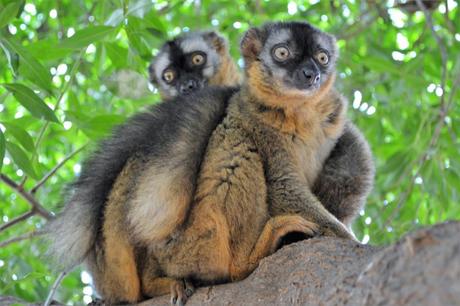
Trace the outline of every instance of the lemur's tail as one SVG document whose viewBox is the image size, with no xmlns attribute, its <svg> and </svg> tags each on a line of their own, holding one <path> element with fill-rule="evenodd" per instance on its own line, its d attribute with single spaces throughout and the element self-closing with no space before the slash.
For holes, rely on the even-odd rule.
<svg viewBox="0 0 460 306">
<path fill-rule="evenodd" d="M 56 268 L 70 270 L 83 261 L 94 243 L 97 231 L 97 223 L 98 213 L 94 210 L 94 206 L 89 203 L 87 198 L 78 193 L 74 193 L 69 200 L 60 215 L 49 223 L 46 228 L 46 237 L 50 240 L 51 244 L 48 252 L 59 266 Z"/>
</svg>

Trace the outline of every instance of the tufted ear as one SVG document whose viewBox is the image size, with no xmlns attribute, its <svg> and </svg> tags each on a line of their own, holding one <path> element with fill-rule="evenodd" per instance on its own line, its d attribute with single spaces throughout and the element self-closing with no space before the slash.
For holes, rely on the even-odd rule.
<svg viewBox="0 0 460 306">
<path fill-rule="evenodd" d="M 255 28 L 250 28 L 244 35 L 241 41 L 240 46 L 241 53 L 246 62 L 251 61 L 256 59 L 260 53 L 262 49 L 262 42 L 261 33 L 259 29 Z"/>
<path fill-rule="evenodd" d="M 149 79 L 152 84 L 157 84 L 158 82 L 158 81 L 155 75 L 154 63 L 152 61 L 148 67 Z"/>
<path fill-rule="evenodd" d="M 220 34 L 214 31 L 211 31 L 203 33 L 203 38 L 214 48 L 220 53 L 227 50 L 228 46 L 227 40 Z"/>
</svg>

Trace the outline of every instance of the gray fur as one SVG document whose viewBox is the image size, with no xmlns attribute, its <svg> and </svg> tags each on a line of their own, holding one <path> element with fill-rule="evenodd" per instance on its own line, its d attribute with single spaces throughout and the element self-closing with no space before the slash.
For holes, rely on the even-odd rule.
<svg viewBox="0 0 460 306">
<path fill-rule="evenodd" d="M 329 157 L 324 164 L 323 168 L 314 184 L 313 191 L 323 205 L 341 221 L 349 227 L 364 205 L 367 197 L 372 188 L 375 170 L 372 157 L 371 151 L 367 142 L 362 134 L 356 126 L 352 122 L 347 122 L 344 133 L 339 139 Z"/>
</svg>

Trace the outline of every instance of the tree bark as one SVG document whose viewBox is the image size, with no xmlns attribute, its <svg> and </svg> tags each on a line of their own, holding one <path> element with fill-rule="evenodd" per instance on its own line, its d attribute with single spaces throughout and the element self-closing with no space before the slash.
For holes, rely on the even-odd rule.
<svg viewBox="0 0 460 306">
<path fill-rule="evenodd" d="M 317 306 L 340 305 L 353 306 L 370 305 L 414 305 L 418 306 L 427 305 L 431 306 L 460 305 L 460 222 L 448 222 L 428 228 L 421 229 L 407 235 L 396 243 L 385 247 L 362 245 L 352 241 L 334 238 L 315 238 L 286 246 L 272 255 L 262 260 L 258 268 L 246 280 L 228 284 L 200 288 L 187 302 L 187 306 L 198 305 L 312 305 Z M 169 305 L 169 296 L 163 296 L 142 302 L 138 306 Z M 15 297 L 0 297 L 0 305 L 12 305 L 22 302 Z M 32 303 L 26 305 L 41 305 Z"/>
<path fill-rule="evenodd" d="M 418 230 L 402 238 L 398 243 L 385 247 L 378 247 L 363 245 L 350 241 L 332 238 L 315 238 L 286 246 L 271 256 L 262 260 L 258 268 L 246 279 L 239 282 L 201 288 L 188 300 L 187 306 L 196 305 L 345 305 L 353 306 L 362 305 L 460 305 L 460 222 L 448 222 L 429 228 Z M 169 305 L 169 296 L 163 296 L 138 304 L 143 306 L 152 305 Z"/>
</svg>

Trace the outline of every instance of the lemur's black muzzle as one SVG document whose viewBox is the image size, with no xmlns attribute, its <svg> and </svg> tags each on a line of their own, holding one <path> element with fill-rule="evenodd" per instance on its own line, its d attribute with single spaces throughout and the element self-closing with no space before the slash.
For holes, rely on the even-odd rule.
<svg viewBox="0 0 460 306">
<path fill-rule="evenodd" d="M 192 92 L 200 88 L 200 85 L 198 81 L 194 79 L 186 79 L 188 80 L 184 80 L 181 84 L 179 90 L 181 94 L 187 94 Z"/>
<path fill-rule="evenodd" d="M 311 58 L 301 64 L 295 73 L 297 85 L 300 88 L 306 89 L 320 85 L 321 77 L 321 72 L 319 68 Z"/>
<path fill-rule="evenodd" d="M 316 71 L 311 69 L 305 68 L 303 68 L 302 71 L 303 76 L 305 79 L 307 84 L 309 85 L 313 85 L 319 82 L 320 80 L 320 73 L 317 69 Z"/>
</svg>

